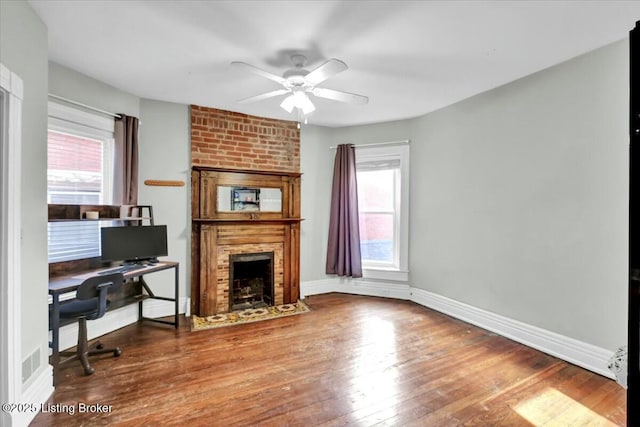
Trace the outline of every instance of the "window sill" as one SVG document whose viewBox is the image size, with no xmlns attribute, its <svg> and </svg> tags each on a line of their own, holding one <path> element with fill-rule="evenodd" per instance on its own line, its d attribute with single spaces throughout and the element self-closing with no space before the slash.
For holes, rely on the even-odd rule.
<svg viewBox="0 0 640 427">
<path fill-rule="evenodd" d="M 373 268 L 369 267 L 363 267 L 363 278 L 370 279 L 384 280 L 402 282 L 408 282 L 408 271 L 403 271 L 392 269 Z"/>
</svg>

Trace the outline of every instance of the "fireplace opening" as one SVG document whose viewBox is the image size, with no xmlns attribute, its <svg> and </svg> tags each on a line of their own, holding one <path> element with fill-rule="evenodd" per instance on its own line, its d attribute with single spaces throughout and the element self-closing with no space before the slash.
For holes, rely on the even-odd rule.
<svg viewBox="0 0 640 427">
<path fill-rule="evenodd" d="M 241 310 L 252 308 L 261 308 L 274 305 L 274 286 L 273 282 L 274 270 L 274 252 L 256 253 L 230 255 L 229 264 L 229 278 L 230 282 L 229 305 L 229 311 Z"/>
</svg>

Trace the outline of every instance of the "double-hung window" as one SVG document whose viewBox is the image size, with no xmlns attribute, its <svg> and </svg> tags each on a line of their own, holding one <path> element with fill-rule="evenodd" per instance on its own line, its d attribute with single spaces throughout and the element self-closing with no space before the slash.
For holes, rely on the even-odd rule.
<svg viewBox="0 0 640 427">
<path fill-rule="evenodd" d="M 114 119 L 79 110 L 56 103 L 49 102 L 49 112 L 47 148 L 48 158 L 48 186 L 47 196 L 49 204 L 84 204 L 95 205 L 112 203 L 114 143 Z M 100 224 L 96 221 L 65 221 L 48 223 L 48 262 L 57 262 L 100 256 Z"/>
<path fill-rule="evenodd" d="M 360 242 L 364 277 L 404 281 L 408 280 L 408 232 L 409 146 L 405 145 L 373 146 L 359 145 L 356 151 L 356 163 L 358 191 Z"/>
</svg>

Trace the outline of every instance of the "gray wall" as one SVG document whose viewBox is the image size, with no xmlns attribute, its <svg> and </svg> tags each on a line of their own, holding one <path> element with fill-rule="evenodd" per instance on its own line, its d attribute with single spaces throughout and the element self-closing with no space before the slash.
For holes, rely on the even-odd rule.
<svg viewBox="0 0 640 427">
<path fill-rule="evenodd" d="M 410 120 L 330 130 L 330 145 L 345 142 L 360 144 L 411 138 L 410 245 L 410 282 L 412 286 L 610 350 L 626 343 L 626 289 L 628 214 L 628 42 L 624 40 L 425 116 Z M 304 209 L 307 197 L 330 192 L 333 151 L 321 149 L 313 153 L 314 161 L 303 162 L 304 181 L 313 182 L 312 192 L 303 186 L 303 210 L 306 223 L 322 227 L 313 231 L 314 241 L 309 241 L 303 233 L 303 281 L 326 279 L 322 269 L 307 269 L 304 264 L 325 261 L 328 207 Z M 303 160 L 310 145 L 303 131 Z"/>
<path fill-rule="evenodd" d="M 304 220 L 301 224 L 300 272 L 301 282 L 316 280 L 324 276 L 326 255 L 327 235 L 329 220 L 329 212 L 330 194 L 333 165 L 333 158 L 329 156 L 330 152 L 329 148 L 332 142 L 332 129 L 318 126 L 304 125 L 301 129 L 301 170 L 303 174 L 301 180 L 301 216 Z"/>
<path fill-rule="evenodd" d="M 157 101 L 141 100 L 141 119 L 139 157 L 140 161 L 139 174 L 139 203 L 153 206 L 155 224 L 167 225 L 169 255 L 167 259 L 180 262 L 180 295 L 183 299 L 189 292 L 191 214 L 190 209 L 190 119 L 189 106 Z M 173 270 L 151 275 L 145 278 L 153 287 L 157 295 L 173 296 Z M 182 187 L 161 187 L 147 186 L 142 183 L 147 179 L 160 180 L 183 180 L 186 185 Z"/>
<path fill-rule="evenodd" d="M 412 285 L 493 312 L 611 350 L 626 343 L 628 196 L 628 42 L 619 42 L 416 120 L 412 148 L 411 235 L 420 237 L 410 241 Z"/>
<path fill-rule="evenodd" d="M 137 117 L 140 117 L 140 98 L 136 96 L 94 79 L 74 70 L 54 62 L 49 62 L 49 93 L 59 96 L 110 112 L 115 113 L 121 113 Z"/>
<path fill-rule="evenodd" d="M 47 305 L 48 266 L 47 261 L 47 227 L 46 178 L 47 165 L 46 152 L 47 111 L 47 28 L 26 2 L 0 1 L 0 61 L 23 80 L 24 92 L 22 119 L 22 190 L 21 195 L 22 249 L 21 253 L 22 261 L 21 282 L 22 314 L 22 359 L 39 349 L 41 357 L 40 370 L 47 364 L 47 330 L 48 326 Z M 31 377 L 37 377 L 37 371 Z"/>
</svg>

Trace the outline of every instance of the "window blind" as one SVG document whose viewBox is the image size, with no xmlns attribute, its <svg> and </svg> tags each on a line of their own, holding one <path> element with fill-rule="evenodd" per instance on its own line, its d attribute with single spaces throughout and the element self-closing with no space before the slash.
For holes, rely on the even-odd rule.
<svg viewBox="0 0 640 427">
<path fill-rule="evenodd" d="M 48 203 L 59 204 L 85 204 L 94 205 L 111 203 L 110 192 L 104 189 L 110 188 L 112 172 L 108 170 L 113 156 L 113 130 L 109 131 L 109 121 L 113 129 L 112 120 L 106 121 L 102 118 L 94 118 L 87 113 L 50 103 L 50 112 L 48 138 Z M 63 222 L 49 222 L 48 227 L 48 258 L 50 263 L 100 256 L 100 223 L 96 221 L 65 221 Z"/>
</svg>

